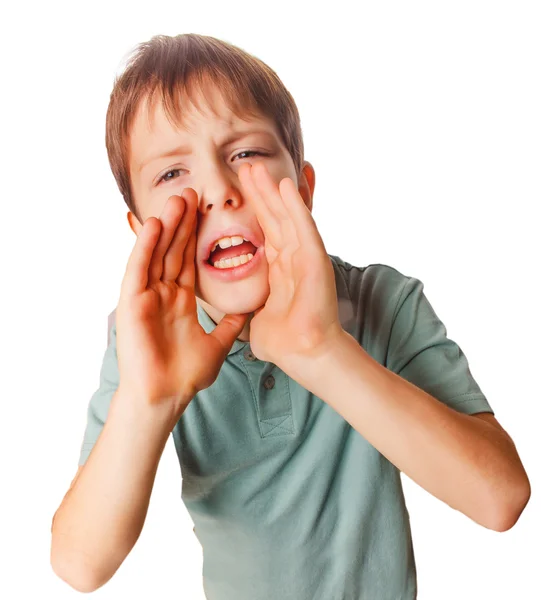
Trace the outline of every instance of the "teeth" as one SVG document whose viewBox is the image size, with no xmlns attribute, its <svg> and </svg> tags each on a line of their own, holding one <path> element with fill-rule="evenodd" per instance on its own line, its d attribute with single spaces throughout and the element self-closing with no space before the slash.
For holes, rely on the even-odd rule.
<svg viewBox="0 0 541 600">
<path fill-rule="evenodd" d="M 211 250 L 212 253 L 218 245 L 223 249 L 227 248 L 231 246 L 236 246 L 241 244 L 245 241 L 250 241 L 240 236 L 235 236 L 231 237 L 223 237 L 216 241 Z"/>
<path fill-rule="evenodd" d="M 251 253 L 247 254 L 243 254 L 237 257 L 230 258 L 221 260 L 217 262 L 212 265 L 216 268 L 221 269 L 230 268 L 234 266 L 239 266 L 240 264 L 244 264 L 248 262 L 255 256 Z"/>
</svg>

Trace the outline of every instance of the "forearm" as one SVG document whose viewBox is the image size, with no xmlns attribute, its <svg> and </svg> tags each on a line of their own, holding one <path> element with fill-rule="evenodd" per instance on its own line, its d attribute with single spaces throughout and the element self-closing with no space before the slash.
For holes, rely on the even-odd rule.
<svg viewBox="0 0 541 600">
<path fill-rule="evenodd" d="M 511 438 L 488 423 L 457 412 L 378 363 L 366 353 L 351 336 L 347 335 L 331 352 L 308 361 L 300 362 L 295 367 L 303 385 L 320 397 L 340 414 L 371 444 L 399 469 L 430 493 L 484 526 L 491 528 L 499 527 L 507 507 L 519 506 L 524 470 Z"/>
<path fill-rule="evenodd" d="M 135 544 L 143 527 L 159 462 L 169 435 L 175 423 L 172 415 L 132 397 L 119 388 L 112 399 L 106 423 L 85 465 L 73 487 L 67 494 L 55 515 L 52 531 L 51 562 L 55 571 L 73 587 L 84 588 L 88 591 L 98 588 L 111 578 Z"/>
</svg>

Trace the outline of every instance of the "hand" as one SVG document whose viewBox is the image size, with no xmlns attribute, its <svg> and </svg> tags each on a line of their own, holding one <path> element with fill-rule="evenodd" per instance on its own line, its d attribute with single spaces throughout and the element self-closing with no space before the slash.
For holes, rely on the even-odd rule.
<svg viewBox="0 0 541 600">
<path fill-rule="evenodd" d="M 264 252 L 268 261 L 270 294 L 264 306 L 256 311 L 250 325 L 250 346 L 255 355 L 262 360 L 272 362 L 288 373 L 293 358 L 314 356 L 326 349 L 328 342 L 334 341 L 343 330 L 339 320 L 334 270 L 310 211 L 304 202 L 294 182 L 289 178 L 282 179 L 278 187 L 261 161 L 252 165 L 242 165 L 239 171 L 239 177 L 247 198 L 252 202 L 265 237 Z"/>
<path fill-rule="evenodd" d="M 247 315 L 226 315 L 211 333 L 207 334 L 198 322 L 195 292 L 196 217 L 198 202 L 196 191 L 186 187 L 180 196 L 170 196 L 159 218 L 150 217 L 144 222 L 128 261 L 117 309 L 117 348 L 120 379 L 120 385 L 152 404 L 165 404 L 180 414 L 195 394 L 213 383 L 232 345 L 246 322 Z"/>
</svg>

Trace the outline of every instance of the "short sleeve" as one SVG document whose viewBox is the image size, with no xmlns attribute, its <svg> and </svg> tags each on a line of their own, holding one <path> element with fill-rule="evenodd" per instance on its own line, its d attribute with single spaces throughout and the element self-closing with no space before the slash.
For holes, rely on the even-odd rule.
<svg viewBox="0 0 541 600">
<path fill-rule="evenodd" d="M 87 422 L 80 453 L 79 465 L 83 465 L 86 461 L 103 428 L 108 412 L 111 400 L 119 384 L 119 376 L 116 347 L 116 325 L 113 312 L 109 317 L 108 322 L 108 344 L 104 356 L 100 372 L 100 382 L 99 387 L 92 396 L 89 403 L 87 413 Z"/>
<path fill-rule="evenodd" d="M 446 328 L 437 315 L 423 292 L 424 284 L 417 279 L 409 277 L 401 293 L 391 328 L 387 358 L 387 368 L 414 384 L 445 404 L 461 413 L 472 414 L 482 412 L 494 412 L 470 371 L 467 359 L 458 344 L 448 338 Z"/>
</svg>

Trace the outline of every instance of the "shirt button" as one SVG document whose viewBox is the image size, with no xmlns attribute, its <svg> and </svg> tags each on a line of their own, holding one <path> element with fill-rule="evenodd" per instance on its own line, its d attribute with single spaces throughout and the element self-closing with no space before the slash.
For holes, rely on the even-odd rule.
<svg viewBox="0 0 541 600">
<path fill-rule="evenodd" d="M 275 381 L 274 377 L 271 375 L 265 380 L 264 385 L 264 387 L 267 389 L 271 389 L 274 387 Z"/>
<path fill-rule="evenodd" d="M 253 361 L 257 360 L 255 355 L 254 355 L 249 349 L 244 352 L 244 356 L 247 360 L 252 361 Z"/>
</svg>

